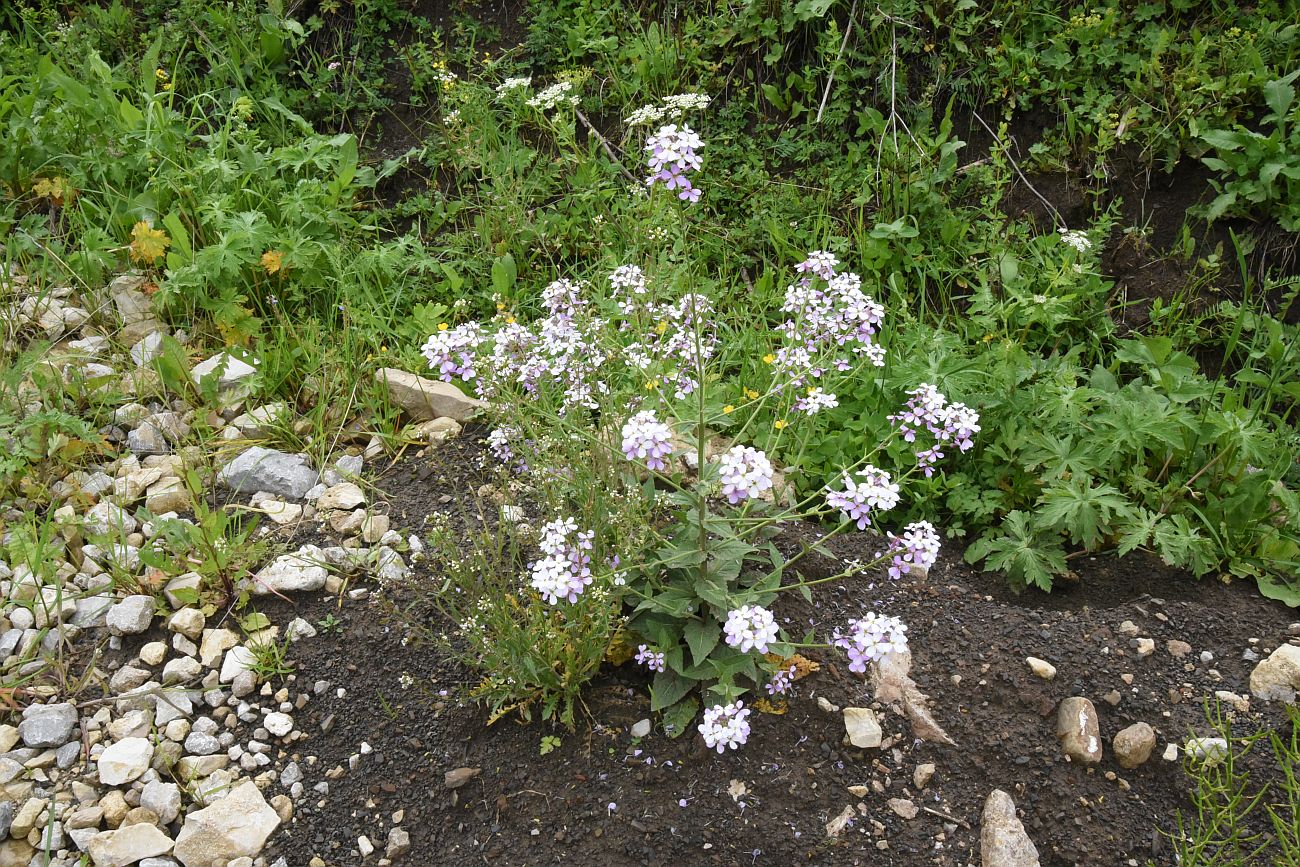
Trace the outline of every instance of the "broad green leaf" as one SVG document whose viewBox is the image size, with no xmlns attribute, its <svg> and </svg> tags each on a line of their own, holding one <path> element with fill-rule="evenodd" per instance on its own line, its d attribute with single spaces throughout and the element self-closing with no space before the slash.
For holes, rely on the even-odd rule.
<svg viewBox="0 0 1300 867">
<path fill-rule="evenodd" d="M 675 704 L 687 695 L 694 685 L 693 681 L 687 679 L 670 670 L 657 672 L 651 687 L 652 711 L 661 711 Z"/>
<path fill-rule="evenodd" d="M 704 661 L 718 644 L 721 631 L 719 624 L 712 619 L 706 620 L 697 617 L 687 621 L 683 633 L 685 639 L 691 651 L 693 662 L 698 665 Z"/>
</svg>

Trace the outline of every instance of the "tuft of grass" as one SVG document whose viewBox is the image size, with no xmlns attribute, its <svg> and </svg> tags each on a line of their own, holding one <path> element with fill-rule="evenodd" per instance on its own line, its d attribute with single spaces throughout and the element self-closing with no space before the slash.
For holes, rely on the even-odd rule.
<svg viewBox="0 0 1300 867">
<path fill-rule="evenodd" d="M 1191 810 L 1177 814 L 1174 829 L 1166 834 L 1181 867 L 1256 867 L 1292 867 L 1300 862 L 1300 713 L 1300 707 L 1286 706 L 1287 721 L 1278 729 L 1262 729 L 1246 735 L 1234 735 L 1232 716 L 1217 704 L 1207 704 L 1206 717 L 1214 736 L 1227 740 L 1229 747 L 1225 755 L 1208 759 L 1185 758 L 1184 769 L 1190 783 Z"/>
</svg>

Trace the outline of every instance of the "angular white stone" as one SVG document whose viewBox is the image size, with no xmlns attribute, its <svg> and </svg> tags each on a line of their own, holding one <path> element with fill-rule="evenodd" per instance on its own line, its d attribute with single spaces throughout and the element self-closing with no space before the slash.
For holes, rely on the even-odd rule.
<svg viewBox="0 0 1300 867">
<path fill-rule="evenodd" d="M 148 769 L 153 757 L 154 747 L 150 741 L 141 737 L 132 737 L 116 742 L 105 749 L 100 755 L 98 761 L 98 771 L 101 784 L 109 786 L 122 785 L 133 781 L 143 775 Z"/>
<path fill-rule="evenodd" d="M 187 867 L 225 867 L 231 861 L 241 857 L 255 857 L 260 853 L 270 835 L 280 824 L 279 816 L 268 804 L 256 785 L 250 781 L 238 785 L 224 797 L 209 806 L 188 814 L 175 844 L 174 856 Z"/>
</svg>

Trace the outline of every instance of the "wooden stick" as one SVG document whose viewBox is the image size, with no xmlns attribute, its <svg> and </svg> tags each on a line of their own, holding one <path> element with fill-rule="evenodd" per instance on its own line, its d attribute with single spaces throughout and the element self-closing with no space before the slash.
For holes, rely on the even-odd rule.
<svg viewBox="0 0 1300 867">
<path fill-rule="evenodd" d="M 625 177 L 635 184 L 640 184 L 639 180 L 630 173 L 615 154 L 610 144 L 604 137 L 590 122 L 580 109 L 575 109 L 575 114 L 588 130 L 598 141 L 609 158 L 620 170 Z"/>
</svg>

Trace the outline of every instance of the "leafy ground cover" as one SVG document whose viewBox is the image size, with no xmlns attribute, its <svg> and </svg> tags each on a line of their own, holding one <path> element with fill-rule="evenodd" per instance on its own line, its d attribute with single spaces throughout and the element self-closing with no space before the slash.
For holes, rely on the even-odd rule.
<svg viewBox="0 0 1300 867">
<path fill-rule="evenodd" d="M 637 3 L 567 0 L 497 8 L 329 0 L 317 4 L 51 3 L 8 9 L 0 32 L 0 236 L 5 240 L 1 484 L 10 607 L 30 609 L 23 574 L 45 587 L 83 571 L 83 543 L 116 587 L 161 601 L 234 616 L 243 633 L 259 637 L 270 625 L 246 579 L 290 544 L 323 541 L 265 534 L 249 518 L 316 514 L 332 532 L 374 551 L 379 596 L 401 630 L 432 645 L 493 721 L 512 715 L 549 724 L 542 749 L 590 726 L 591 681 L 619 674 L 660 732 L 724 752 L 743 746 L 812 672 L 810 665 L 875 677 L 907 649 L 940 690 L 945 676 L 928 645 L 948 639 L 912 621 L 918 599 L 886 590 L 948 568 L 962 587 L 1086 599 L 1095 558 L 1181 575 L 1190 597 L 1231 600 L 1262 619 L 1234 623 L 1232 641 L 1291 647 L 1281 605 L 1300 606 L 1295 10 L 1284 4 Z M 319 470 L 435 447 L 461 429 L 438 417 L 481 420 L 463 434 L 487 445 L 466 461 L 463 524 L 408 514 L 394 542 L 386 515 L 353 509 L 379 493 L 280 490 L 281 499 L 219 500 L 251 444 Z M 1167 809 L 1136 822 L 1175 835 L 1173 850 L 1194 864 L 1227 838 L 1241 863 L 1288 846 L 1285 801 L 1265 809 L 1200 761 L 1199 813 L 1173 830 Z M 60 695 L 84 659 L 55 639 L 56 665 L 28 655 L 49 624 L 9 620 L 18 629 L 6 688 L 16 704 Z M 67 530 L 86 508 L 112 497 L 142 521 L 179 510 L 186 520 L 150 525 L 149 542 Z M 1278 763 L 1260 770 L 1289 794 L 1292 719 L 1253 711 L 1255 725 L 1275 726 Z M 258 678 L 281 679 L 293 669 L 288 644 L 253 640 Z M 810 570 L 829 544 L 874 533 L 833 570 Z M 818 600 L 839 585 L 857 588 L 857 609 Z M 384 571 L 391 555 L 424 562 L 401 580 Z M 1197 638 L 1212 659 L 1256 650 Z M 162 586 L 198 574 L 193 591 L 163 601 Z M 1082 858 L 1056 836 L 1043 860 Z M 1276 604 L 1219 595 L 1244 583 Z M 1144 859 L 1136 830 L 1113 852 Z M 1182 711 L 1168 738 L 1205 725 Z M 966 711 L 937 698 L 941 724 Z M 1078 692 L 1105 692 L 1100 679 L 1075 680 Z M 98 470 L 122 483 L 86 490 Z M 835 624 L 798 606 L 832 607 Z"/>
</svg>

